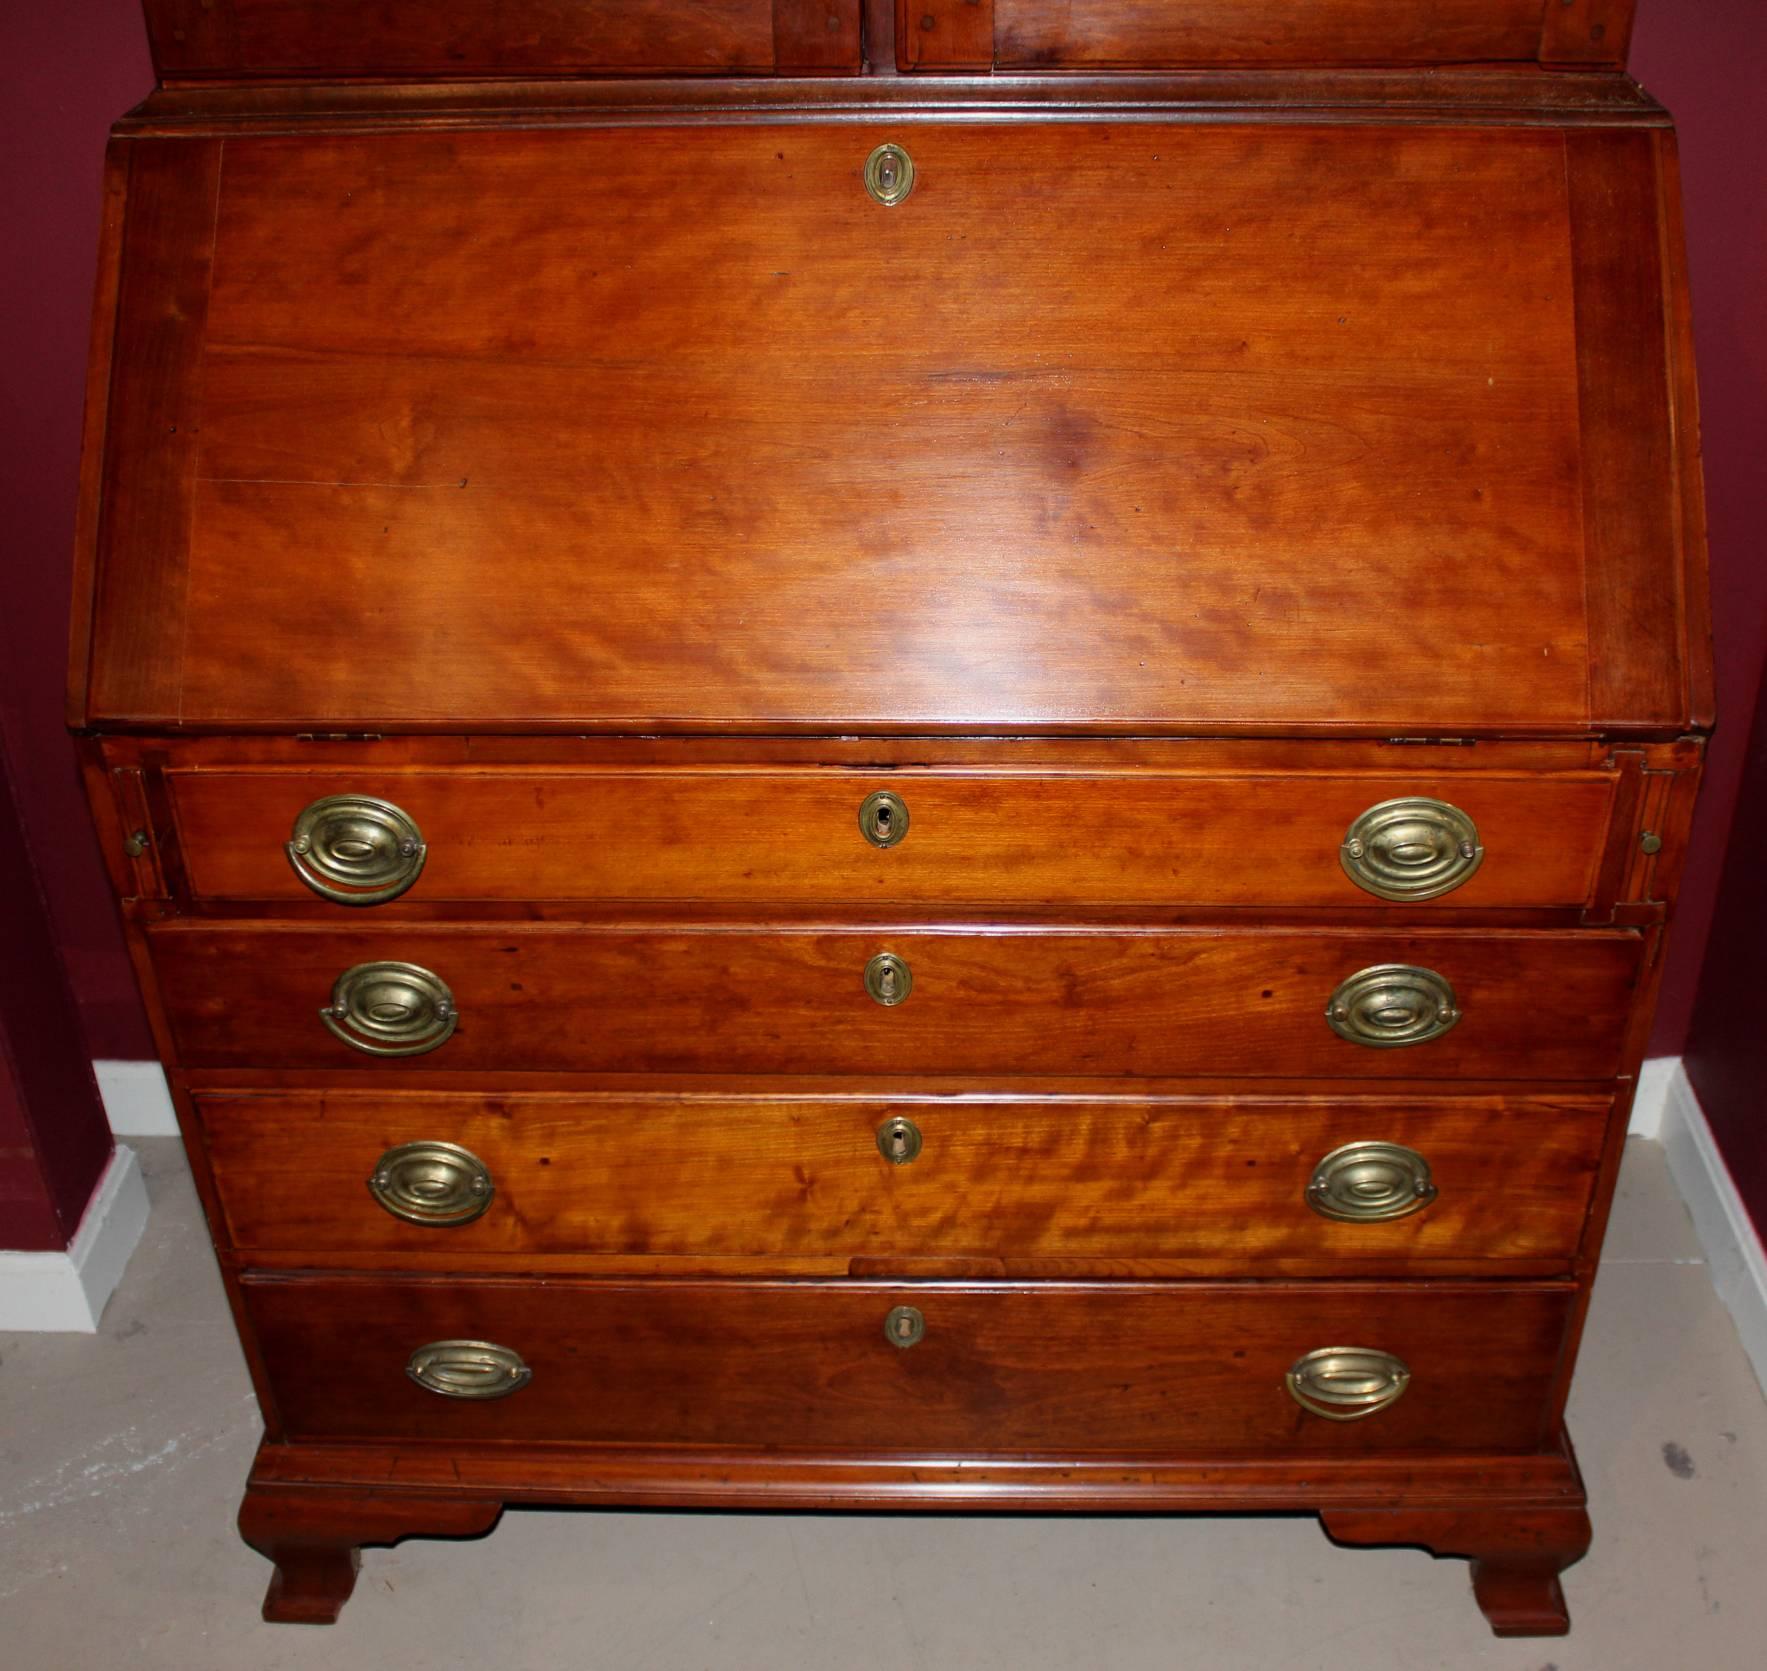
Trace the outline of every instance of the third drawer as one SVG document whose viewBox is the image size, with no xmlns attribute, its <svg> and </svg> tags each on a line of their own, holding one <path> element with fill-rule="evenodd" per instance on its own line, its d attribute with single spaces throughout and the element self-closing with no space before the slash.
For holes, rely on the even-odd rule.
<svg viewBox="0 0 1767 1671">
<path fill-rule="evenodd" d="M 1059 1095 L 572 1091 L 486 1094 L 429 1091 L 203 1090 L 195 1094 L 228 1238 L 246 1259 L 354 1258 L 426 1268 L 498 1270 L 539 1260 L 653 1269 L 839 1274 L 953 1260 L 989 1262 L 1003 1274 L 1314 1274 L 1465 1272 L 1551 1274 L 1568 1270 L 1581 1244 L 1613 1099 L 1606 1094 L 1542 1091 L 1465 1094 L 1408 1087 L 1398 1094 L 1283 1097 L 1157 1090 L 1127 1095 Z"/>
</svg>

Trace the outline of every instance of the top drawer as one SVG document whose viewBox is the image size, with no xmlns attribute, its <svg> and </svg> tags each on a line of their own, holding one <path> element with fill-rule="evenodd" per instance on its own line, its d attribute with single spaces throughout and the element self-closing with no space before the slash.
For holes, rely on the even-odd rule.
<svg viewBox="0 0 1767 1671">
<path fill-rule="evenodd" d="M 1243 905 L 1350 909 L 1435 900 L 1476 908 L 1574 907 L 1589 899 L 1608 835 L 1618 774 L 1596 770 L 1548 775 L 1332 772 L 1248 774 L 1137 769 L 1068 771 L 652 768 L 648 769 L 403 769 L 366 764 L 362 768 L 174 770 L 167 774 L 184 864 L 193 895 L 205 901 L 295 901 L 318 895 L 343 903 L 558 900 Z"/>
</svg>

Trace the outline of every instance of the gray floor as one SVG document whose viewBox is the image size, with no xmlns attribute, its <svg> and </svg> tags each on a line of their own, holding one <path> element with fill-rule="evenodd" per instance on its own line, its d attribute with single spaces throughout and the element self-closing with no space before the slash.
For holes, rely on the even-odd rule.
<svg viewBox="0 0 1767 1671">
<path fill-rule="evenodd" d="M 377 1668 L 408 1664 L 655 1671 L 887 1671 L 1297 1667 L 1301 1671 L 1500 1667 L 1504 1671 L 1620 1671 L 1653 1666 L 1755 1671 L 1767 1663 L 1767 1581 L 1761 1566 L 1767 1487 L 1767 1407 L 1712 1287 L 1657 1147 L 1633 1143 L 1571 1410 L 1597 1524 L 1594 1552 L 1566 1578 L 1575 1632 L 1564 1642 L 1495 1642 L 1472 1605 L 1464 1565 L 1409 1551 L 1337 1551 L 1309 1519 L 1005 1520 L 511 1512 L 486 1541 L 368 1551 L 355 1597 L 334 1629 L 263 1626 L 256 1614 L 268 1567 L 236 1538 L 231 1522 L 259 1425 L 178 1145 L 142 1143 L 156 1213 L 98 1337 L 0 1336 L 0 1663 L 36 1671 Z"/>
</svg>

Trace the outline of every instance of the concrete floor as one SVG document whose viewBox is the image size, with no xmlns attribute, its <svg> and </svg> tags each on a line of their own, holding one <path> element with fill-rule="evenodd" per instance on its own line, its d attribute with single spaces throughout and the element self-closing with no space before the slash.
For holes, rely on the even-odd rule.
<svg viewBox="0 0 1767 1671">
<path fill-rule="evenodd" d="M 1470 1600 L 1465 1564 L 1410 1551 L 1338 1551 L 1309 1519 L 948 1519 L 510 1511 L 489 1539 L 368 1551 L 355 1597 L 333 1629 L 262 1625 L 256 1614 L 269 1567 L 236 1539 L 232 1520 L 259 1424 L 178 1144 L 140 1143 L 156 1205 L 153 1221 L 97 1337 L 0 1336 L 0 1664 L 32 1671 L 383 1668 L 409 1664 L 624 1671 L 1009 1671 L 1296 1667 L 1300 1671 L 1625 1671 L 1648 1667 L 1757 1671 L 1767 1662 L 1767 1585 L 1760 1567 L 1767 1493 L 1767 1407 L 1711 1284 L 1656 1145 L 1632 1144 L 1570 1413 L 1593 1501 L 1595 1548 L 1565 1579 L 1575 1629 L 1566 1641 L 1497 1643 Z"/>
</svg>

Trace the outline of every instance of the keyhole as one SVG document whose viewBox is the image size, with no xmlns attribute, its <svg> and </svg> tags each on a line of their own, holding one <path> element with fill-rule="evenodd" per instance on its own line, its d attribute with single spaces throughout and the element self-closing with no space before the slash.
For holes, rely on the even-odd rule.
<svg viewBox="0 0 1767 1671">
<path fill-rule="evenodd" d="M 891 824 L 892 818 L 891 810 L 886 804 L 878 808 L 874 815 L 874 822 L 879 835 L 888 835 Z"/>
<path fill-rule="evenodd" d="M 893 153 L 886 153 L 879 159 L 878 172 L 879 185 L 887 192 L 894 189 L 898 181 L 899 173 L 899 162 Z"/>
<path fill-rule="evenodd" d="M 897 994 L 898 980 L 898 974 L 893 966 L 886 966 L 880 973 L 879 983 L 883 995 L 887 998 L 893 997 Z"/>
</svg>

